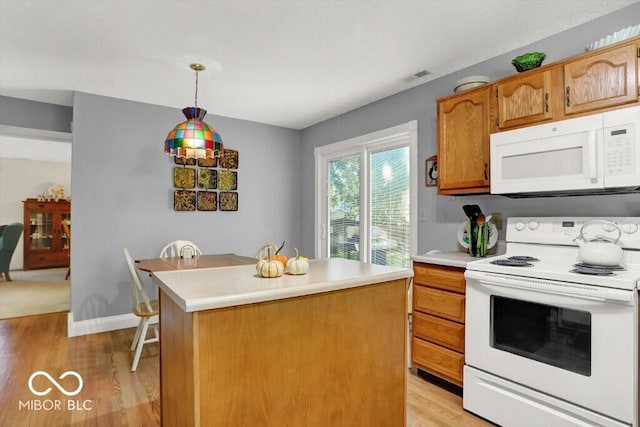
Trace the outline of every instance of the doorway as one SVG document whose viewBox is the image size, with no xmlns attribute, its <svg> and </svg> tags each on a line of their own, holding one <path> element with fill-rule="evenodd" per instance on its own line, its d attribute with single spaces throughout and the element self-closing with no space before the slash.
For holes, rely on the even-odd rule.
<svg viewBox="0 0 640 427">
<path fill-rule="evenodd" d="M 0 225 L 15 222 L 24 223 L 23 203 L 28 198 L 36 198 L 41 194 L 46 193 L 50 187 L 56 184 L 63 186 L 67 195 L 71 193 L 71 134 L 59 132 L 48 132 L 42 131 L 42 135 L 22 135 L 4 132 L 0 133 Z M 69 280 L 66 280 L 66 289 L 62 290 L 67 269 L 36 270 L 22 271 L 24 266 L 23 251 L 25 239 L 29 239 L 29 228 L 25 223 L 25 227 L 12 258 L 10 266 L 13 281 L 24 280 L 23 283 L 34 282 L 55 282 L 60 291 L 53 300 L 58 301 L 58 295 L 64 295 L 66 302 L 52 304 L 52 311 L 59 311 L 65 305 L 69 306 Z M 46 293 L 35 292 L 33 297 L 44 303 L 47 298 Z M 20 298 L 29 293 L 26 288 L 15 288 L 24 292 L 15 294 L 13 297 Z M 6 287 L 13 282 L 6 283 L 0 280 L 0 284 Z M 27 309 L 25 315 L 33 313 Z M 4 299 L 6 304 L 10 300 Z"/>
</svg>

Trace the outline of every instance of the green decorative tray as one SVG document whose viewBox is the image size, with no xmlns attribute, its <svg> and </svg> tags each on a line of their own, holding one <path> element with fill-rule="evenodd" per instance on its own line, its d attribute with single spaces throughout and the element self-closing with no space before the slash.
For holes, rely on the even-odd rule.
<svg viewBox="0 0 640 427">
<path fill-rule="evenodd" d="M 517 71 L 520 72 L 526 71 L 531 69 L 539 67 L 542 63 L 546 56 L 544 53 L 538 52 L 532 52 L 521 55 L 517 57 L 512 60 L 512 65 L 514 65 Z"/>
</svg>

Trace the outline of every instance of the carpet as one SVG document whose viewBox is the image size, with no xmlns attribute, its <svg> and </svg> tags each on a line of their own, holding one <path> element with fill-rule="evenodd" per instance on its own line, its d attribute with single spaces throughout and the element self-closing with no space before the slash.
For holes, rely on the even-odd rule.
<svg viewBox="0 0 640 427">
<path fill-rule="evenodd" d="M 64 280 L 67 269 L 49 269 L 45 270 L 21 271 L 11 272 L 12 281 L 8 282 L 0 279 L 0 319 L 65 311 L 69 311 L 70 303 L 70 285 L 69 280 Z"/>
</svg>

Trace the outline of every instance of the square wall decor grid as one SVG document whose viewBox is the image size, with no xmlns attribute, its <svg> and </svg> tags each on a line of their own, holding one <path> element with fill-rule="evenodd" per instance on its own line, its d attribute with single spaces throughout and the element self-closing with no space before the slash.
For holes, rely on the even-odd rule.
<svg viewBox="0 0 640 427">
<path fill-rule="evenodd" d="M 174 210 L 183 212 L 194 211 L 238 211 L 238 180 L 239 154 L 237 150 L 225 149 L 221 157 L 201 159 L 175 157 L 173 171 L 173 202 Z"/>
</svg>

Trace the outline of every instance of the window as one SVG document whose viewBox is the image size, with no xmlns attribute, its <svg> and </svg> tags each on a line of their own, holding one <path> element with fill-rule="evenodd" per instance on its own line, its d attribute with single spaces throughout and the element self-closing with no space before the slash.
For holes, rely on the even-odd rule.
<svg viewBox="0 0 640 427">
<path fill-rule="evenodd" d="M 378 264 L 407 267 L 411 265 L 410 255 L 416 252 L 417 156 L 417 122 L 413 121 L 406 124 L 356 138 L 316 148 L 316 221 L 318 233 L 316 233 L 316 257 L 336 257 L 359 260 Z"/>
</svg>

